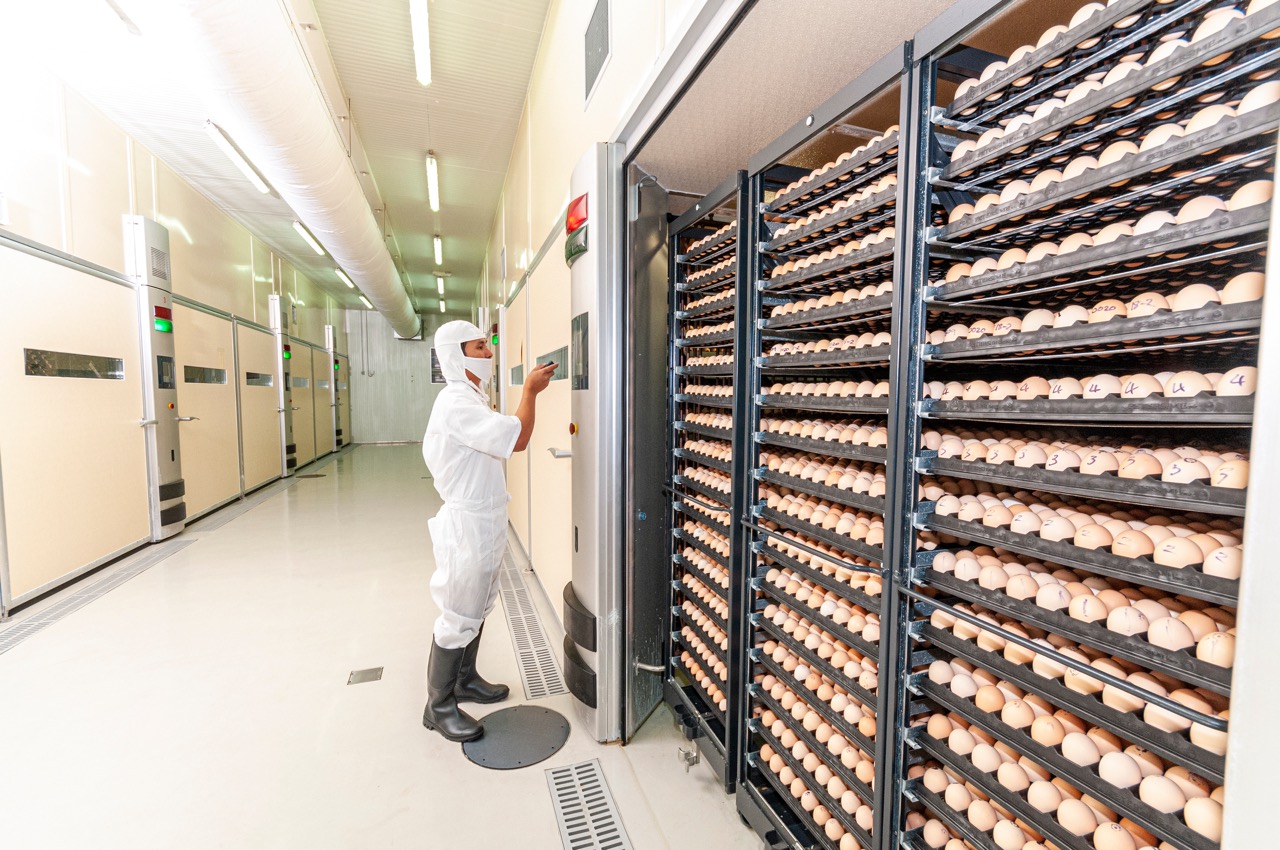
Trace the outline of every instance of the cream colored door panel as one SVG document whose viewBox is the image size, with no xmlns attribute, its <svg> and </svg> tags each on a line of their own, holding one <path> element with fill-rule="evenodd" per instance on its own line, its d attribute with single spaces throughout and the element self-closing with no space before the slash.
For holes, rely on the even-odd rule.
<svg viewBox="0 0 1280 850">
<path fill-rule="evenodd" d="M 276 382 L 276 341 L 272 334 L 247 325 L 237 325 L 240 395 L 240 424 L 244 458 L 244 488 L 249 491 L 280 477 L 282 448 L 280 433 L 280 416 Z"/>
<path fill-rule="evenodd" d="M 293 409 L 294 442 L 296 446 L 297 464 L 299 468 L 316 459 L 315 414 L 315 394 L 310 347 L 301 341 L 294 338 L 291 342 L 291 385 L 289 389 L 289 399 Z"/>
<path fill-rule="evenodd" d="M 507 348 L 507 374 L 501 377 L 506 394 L 507 413 L 514 415 L 522 394 L 523 386 L 511 384 L 511 369 L 522 365 L 526 373 L 529 360 L 527 349 L 528 293 L 527 287 L 515 297 L 506 312 L 506 324 L 500 337 L 500 344 Z M 516 453 L 507 464 L 507 483 L 512 499 L 509 505 L 509 519 L 526 553 L 531 552 L 530 523 L 529 456 L 527 452 Z"/>
<path fill-rule="evenodd" d="M 334 371 L 327 351 L 320 349 L 312 349 L 314 396 L 314 427 L 317 457 L 326 455 L 335 451 L 334 411 L 333 390 Z"/>
<path fill-rule="evenodd" d="M 174 338 L 177 363 L 179 409 L 187 420 L 179 423 L 188 516 L 196 516 L 240 493 L 240 469 L 232 322 L 227 319 L 179 304 L 174 307 Z"/>
<path fill-rule="evenodd" d="M 335 437 L 338 448 L 352 443 L 350 399 L 350 367 L 349 358 L 344 355 L 335 355 L 339 367 L 334 376 L 336 387 L 338 403 L 338 432 Z"/>
<path fill-rule="evenodd" d="M 136 291 L 14 250 L 0 248 L 0 286 L 5 300 L 0 319 L 0 456 L 12 597 L 16 599 L 149 537 L 149 520 L 137 319 Z M 27 371 L 55 371 L 63 365 L 40 351 L 117 359 L 119 370 L 108 364 L 97 364 L 98 370 L 123 376 L 119 379 L 30 375 Z"/>
</svg>

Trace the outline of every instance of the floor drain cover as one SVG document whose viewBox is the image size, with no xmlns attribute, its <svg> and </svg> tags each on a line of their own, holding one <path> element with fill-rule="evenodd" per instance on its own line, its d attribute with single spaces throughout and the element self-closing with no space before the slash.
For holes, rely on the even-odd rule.
<svg viewBox="0 0 1280 850">
<path fill-rule="evenodd" d="M 314 479 L 323 478 L 327 476 L 324 474 L 303 474 L 295 476 L 300 479 Z"/>
<path fill-rule="evenodd" d="M 570 729 L 568 721 L 557 712 L 537 706 L 521 705 L 493 713 L 483 718 L 485 733 L 481 739 L 463 744 L 463 752 L 473 762 L 489 769 L 506 770 L 531 766 L 548 758 L 560 750 L 567 740 Z"/>
</svg>

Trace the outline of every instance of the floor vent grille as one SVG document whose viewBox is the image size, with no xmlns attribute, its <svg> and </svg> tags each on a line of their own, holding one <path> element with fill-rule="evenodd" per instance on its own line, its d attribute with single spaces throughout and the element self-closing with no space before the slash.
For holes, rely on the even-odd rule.
<svg viewBox="0 0 1280 850">
<path fill-rule="evenodd" d="M 521 572 L 508 552 L 504 557 L 499 583 L 500 593 L 513 644 L 515 648 L 526 699 L 534 700 L 568 693 L 552 648 L 548 643 L 528 587 Z"/>
<path fill-rule="evenodd" d="M 565 850 L 634 850 L 597 759 L 589 761 L 546 770 L 547 779 Z"/>
</svg>

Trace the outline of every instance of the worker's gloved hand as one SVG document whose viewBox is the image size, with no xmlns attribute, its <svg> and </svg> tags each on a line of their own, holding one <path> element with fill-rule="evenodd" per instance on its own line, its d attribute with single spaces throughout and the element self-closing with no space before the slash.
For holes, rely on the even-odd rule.
<svg viewBox="0 0 1280 850">
<path fill-rule="evenodd" d="M 549 363 L 535 367 L 525 379 L 525 390 L 535 395 L 546 389 L 558 364 L 554 363 Z"/>
</svg>

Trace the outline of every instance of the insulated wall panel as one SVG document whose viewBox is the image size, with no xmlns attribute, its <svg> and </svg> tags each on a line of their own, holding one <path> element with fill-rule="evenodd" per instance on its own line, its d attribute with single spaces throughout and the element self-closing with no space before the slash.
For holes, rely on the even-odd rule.
<svg viewBox="0 0 1280 850">
<path fill-rule="evenodd" d="M 239 324 L 236 329 L 238 350 L 241 412 L 240 422 L 244 459 L 244 487 L 247 492 L 281 476 L 281 451 L 280 418 L 277 383 L 280 379 L 277 373 L 275 337 L 270 333 L 248 325 Z"/>
<path fill-rule="evenodd" d="M 8 248 L 0 248 L 0 279 L 5 307 L 0 312 L 0 445 L 8 558 L 13 598 L 18 599 L 149 537 L 149 524 L 135 291 Z M 85 363 L 39 351 L 109 359 Z"/>
<path fill-rule="evenodd" d="M 289 388 L 288 399 L 293 408 L 294 439 L 297 447 L 296 453 L 298 468 L 316 459 L 315 404 L 314 380 L 310 347 L 295 338 L 291 344 L 292 351 L 291 366 L 291 383 Z"/>
<path fill-rule="evenodd" d="M 196 516 L 240 493 L 240 457 L 236 397 L 233 326 L 230 320 L 176 303 L 174 310 L 174 335 L 178 380 L 178 414 L 190 420 L 179 423 L 183 455 L 183 472 L 189 516 Z"/>
</svg>

